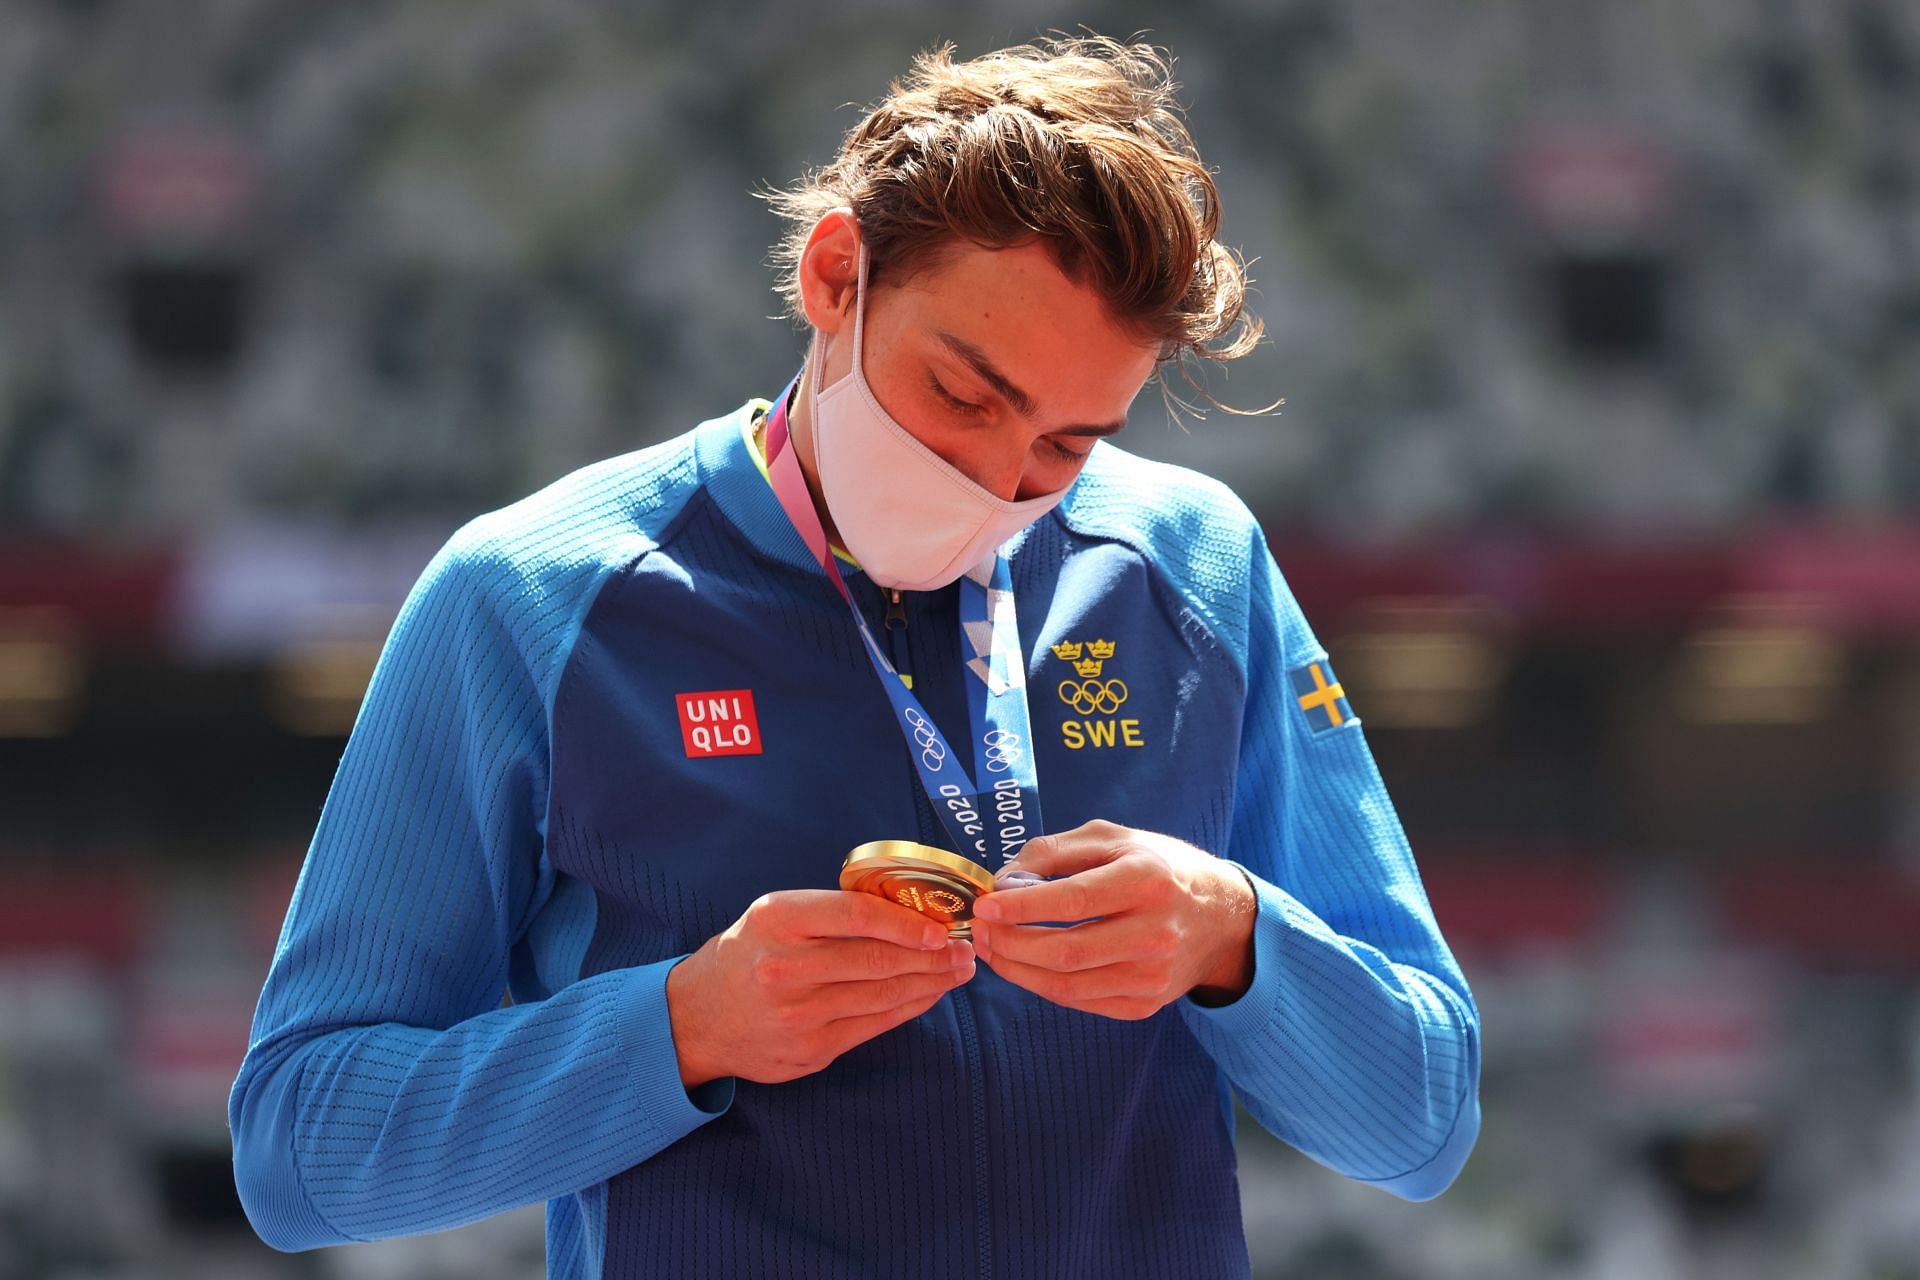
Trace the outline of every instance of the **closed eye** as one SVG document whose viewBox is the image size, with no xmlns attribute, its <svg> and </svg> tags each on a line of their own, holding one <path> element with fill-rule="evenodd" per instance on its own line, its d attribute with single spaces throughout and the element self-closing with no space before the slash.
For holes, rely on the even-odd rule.
<svg viewBox="0 0 1920 1280">
<path fill-rule="evenodd" d="M 930 370 L 927 379 L 928 385 L 943 402 L 956 411 L 967 414 L 976 414 L 984 412 L 984 406 L 961 399 L 950 392 Z"/>
<path fill-rule="evenodd" d="M 944 404 L 956 412 L 969 415 L 977 415 L 986 412 L 986 407 L 977 403 L 961 399 L 947 389 L 933 372 L 929 371 L 926 384 Z M 1042 437 L 1041 444 L 1058 459 L 1076 464 L 1084 462 L 1090 451 L 1071 448 L 1052 438 Z"/>
</svg>

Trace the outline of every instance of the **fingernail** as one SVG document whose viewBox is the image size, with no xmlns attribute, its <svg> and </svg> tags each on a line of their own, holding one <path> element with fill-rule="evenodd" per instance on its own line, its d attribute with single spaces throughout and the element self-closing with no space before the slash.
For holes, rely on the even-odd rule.
<svg viewBox="0 0 1920 1280">
<path fill-rule="evenodd" d="M 973 946 L 964 939 L 954 939 L 950 945 L 948 954 L 951 965 L 956 968 L 962 967 L 971 960 L 973 953 Z"/>
<path fill-rule="evenodd" d="M 948 936 L 945 930 L 937 925 L 930 923 L 923 932 L 922 946 L 927 949 L 937 949 L 945 946 L 948 940 Z"/>
<path fill-rule="evenodd" d="M 1023 887 L 1045 882 L 1047 877 L 1023 868 L 1015 868 L 1002 871 L 996 878 L 995 889 L 1000 890 Z"/>
<path fill-rule="evenodd" d="M 991 960 L 991 946 L 989 932 L 976 926 L 974 937 L 974 945 L 976 953 L 982 958 Z"/>
<path fill-rule="evenodd" d="M 992 900 L 991 896 L 984 896 L 975 903 L 973 914 L 976 919 L 990 921 L 997 918 L 999 911 L 999 905 Z"/>
</svg>

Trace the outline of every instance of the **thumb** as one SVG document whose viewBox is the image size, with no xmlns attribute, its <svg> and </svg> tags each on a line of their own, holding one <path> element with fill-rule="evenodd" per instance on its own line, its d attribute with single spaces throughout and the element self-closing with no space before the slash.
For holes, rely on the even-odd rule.
<svg viewBox="0 0 1920 1280">
<path fill-rule="evenodd" d="M 1043 835 L 1028 841 L 1000 872 L 1002 878 L 1012 872 L 1025 871 L 1043 877 L 1070 875 L 1109 862 L 1124 850 L 1128 833 L 1126 829 L 1104 821 L 1095 821 L 1066 832 Z"/>
</svg>

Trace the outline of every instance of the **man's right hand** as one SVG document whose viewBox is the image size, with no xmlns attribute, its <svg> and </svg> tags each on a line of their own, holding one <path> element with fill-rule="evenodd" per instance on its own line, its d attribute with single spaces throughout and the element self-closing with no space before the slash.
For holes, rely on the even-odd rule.
<svg viewBox="0 0 1920 1280">
<path fill-rule="evenodd" d="M 665 988 L 682 1081 L 688 1089 L 727 1075 L 764 1083 L 782 1082 L 818 1071 L 849 1049 L 919 1015 L 976 972 L 972 946 L 964 940 L 948 940 L 945 928 L 901 905 L 869 893 L 839 890 L 790 890 L 765 893 L 736 922 L 670 970 Z"/>
</svg>

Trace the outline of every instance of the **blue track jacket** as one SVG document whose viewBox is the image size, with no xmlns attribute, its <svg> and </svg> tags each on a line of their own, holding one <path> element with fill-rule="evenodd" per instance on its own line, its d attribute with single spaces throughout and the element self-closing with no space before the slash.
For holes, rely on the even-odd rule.
<svg viewBox="0 0 1920 1280">
<path fill-rule="evenodd" d="M 1259 896 L 1252 988 L 1220 1008 L 1180 999 L 1143 1021 L 1115 1020 L 1053 1005 L 980 966 L 974 979 L 919 1017 L 790 1082 L 681 1085 L 664 992 L 668 970 L 773 889 L 834 887 L 846 851 L 873 838 L 908 838 L 948 848 L 850 617 L 774 498 L 751 442 L 757 399 L 672 441 L 588 466 L 457 531 L 424 571 L 394 623 L 328 794 L 275 953 L 228 1106 L 238 1191 L 259 1236 L 282 1251 L 434 1231 L 544 1200 L 549 1276 L 1223 1277 L 1249 1274 L 1233 1140 L 1233 1095 L 1273 1134 L 1337 1172 L 1415 1201 L 1440 1194 L 1460 1170 L 1479 1132 L 1479 1012 L 1440 932 L 1362 730 L 1247 509 L 1219 482 L 1100 443 L 1062 504 L 1009 545 L 1047 829 L 1060 832 L 1097 818 L 1178 837 L 1246 869 Z M 957 587 L 903 594 L 909 625 L 886 632 L 881 590 L 852 569 L 846 582 L 930 714 L 957 742 L 967 735 Z M 693 739 L 689 710 L 726 736 Z"/>
</svg>

